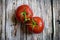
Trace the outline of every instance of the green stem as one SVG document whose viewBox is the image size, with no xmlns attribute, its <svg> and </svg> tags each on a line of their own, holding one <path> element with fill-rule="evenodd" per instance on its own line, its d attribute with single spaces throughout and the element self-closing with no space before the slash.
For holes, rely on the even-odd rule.
<svg viewBox="0 0 60 40">
<path fill-rule="evenodd" d="M 24 15 L 24 21 L 27 22 L 25 21 L 30 20 L 30 18 L 27 19 L 25 10 L 24 12 L 22 12 L 23 17 Z"/>
<path fill-rule="evenodd" d="M 38 24 L 32 19 L 32 22 L 33 28 Z"/>
</svg>

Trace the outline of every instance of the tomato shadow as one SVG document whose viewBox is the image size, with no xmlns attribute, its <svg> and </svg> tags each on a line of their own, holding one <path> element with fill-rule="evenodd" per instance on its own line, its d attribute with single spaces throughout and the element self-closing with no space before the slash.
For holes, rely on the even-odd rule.
<svg viewBox="0 0 60 40">
<path fill-rule="evenodd" d="M 17 21 L 14 13 L 11 18 L 11 21 L 15 24 L 17 24 Z"/>
<path fill-rule="evenodd" d="M 21 27 L 20 27 L 24 34 L 28 35 L 32 35 L 32 32 L 28 31 L 27 27 L 25 26 L 23 25 L 25 24 L 21 24 Z"/>
<path fill-rule="evenodd" d="M 12 21 L 14 26 L 19 23 L 20 24 L 19 28 L 20 26 L 20 30 L 23 34 L 28 35 L 32 35 L 32 33 L 28 31 L 27 27 L 22 23 L 17 22 L 17 20 L 15 16 L 15 14 L 13 14 L 11 18 L 11 22 Z M 17 27 L 17 29 L 18 29 L 18 28 Z"/>
</svg>

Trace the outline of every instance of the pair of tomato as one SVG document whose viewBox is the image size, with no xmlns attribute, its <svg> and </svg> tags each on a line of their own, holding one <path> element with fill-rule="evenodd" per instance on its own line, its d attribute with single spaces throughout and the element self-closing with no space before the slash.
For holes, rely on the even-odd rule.
<svg viewBox="0 0 60 40">
<path fill-rule="evenodd" d="M 18 7 L 16 11 L 16 18 L 19 22 L 24 23 L 25 23 L 25 25 L 28 29 L 30 32 L 37 33 L 41 33 L 43 31 L 44 25 L 42 18 L 38 17 L 33 17 L 33 13 L 31 8 L 27 5 L 22 5 Z"/>
</svg>

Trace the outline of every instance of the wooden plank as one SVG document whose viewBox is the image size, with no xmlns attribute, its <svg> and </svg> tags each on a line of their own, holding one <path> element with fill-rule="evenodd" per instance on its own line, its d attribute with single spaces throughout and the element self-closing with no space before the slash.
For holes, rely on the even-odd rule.
<svg viewBox="0 0 60 40">
<path fill-rule="evenodd" d="M 13 33 L 14 31 L 14 27 L 16 27 L 12 24 L 14 24 L 12 21 L 12 16 L 14 18 L 16 16 L 14 16 L 17 4 L 16 6 L 17 2 L 17 0 L 7 0 L 6 4 L 7 2 L 6 6 L 7 4 L 6 8 L 7 6 L 6 11 L 6 40 L 20 40 L 20 27 L 18 27 L 16 35 L 16 36 L 15 38 Z"/>
<path fill-rule="evenodd" d="M 42 13 L 41 14 L 45 24 L 45 27 L 43 33 L 43 40 L 51 40 L 52 27 L 52 23 L 51 20 L 52 22 L 52 17 L 51 8 L 51 4 L 50 0 L 42 0 L 41 3 L 41 11 Z"/>
<path fill-rule="evenodd" d="M 55 18 L 54 23 L 55 23 L 54 26 L 54 40 L 60 40 L 60 31 L 59 28 L 60 30 L 60 25 L 58 21 L 56 20 L 60 20 L 60 14 L 59 16 L 60 12 L 60 0 L 53 0 L 53 8 L 54 20 Z"/>
<path fill-rule="evenodd" d="M 0 40 L 1 40 L 2 36 L 2 0 L 0 0 Z"/>
<path fill-rule="evenodd" d="M 60 0 L 58 0 L 58 20 L 60 21 Z M 60 22 L 58 24 L 58 39 L 60 40 Z"/>
<path fill-rule="evenodd" d="M 58 33 L 57 35 L 58 29 L 58 23 L 57 21 L 58 17 L 58 9 L 57 4 L 58 4 L 57 0 L 54 1 L 54 0 L 53 1 L 53 12 L 55 16 L 54 17 L 55 21 L 53 22 L 55 22 L 54 26 L 55 24 L 54 29 L 54 40 L 57 40 L 58 38 Z"/>
<path fill-rule="evenodd" d="M 2 35 L 1 40 L 5 40 L 5 0 L 1 0 L 2 4 Z"/>
</svg>

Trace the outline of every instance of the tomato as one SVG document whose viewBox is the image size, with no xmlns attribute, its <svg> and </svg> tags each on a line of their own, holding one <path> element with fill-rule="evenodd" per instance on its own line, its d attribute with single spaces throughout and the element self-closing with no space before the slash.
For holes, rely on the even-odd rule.
<svg viewBox="0 0 60 40">
<path fill-rule="evenodd" d="M 26 26 L 29 31 L 33 33 L 41 33 L 42 32 L 44 28 L 44 24 L 42 18 L 38 17 L 33 17 L 33 18 L 25 23 Z"/>
<path fill-rule="evenodd" d="M 24 4 L 24 5 L 19 6 L 16 11 L 16 19 L 20 22 L 24 23 L 26 21 L 31 19 L 33 15 L 32 9 L 27 5 Z"/>
</svg>

